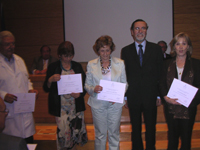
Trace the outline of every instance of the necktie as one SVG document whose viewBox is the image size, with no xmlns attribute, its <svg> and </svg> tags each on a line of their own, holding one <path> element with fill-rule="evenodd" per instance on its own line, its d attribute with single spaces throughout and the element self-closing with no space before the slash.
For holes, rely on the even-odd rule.
<svg viewBox="0 0 200 150">
<path fill-rule="evenodd" d="M 47 69 L 47 63 L 45 59 L 43 62 L 43 70 Z"/>
<path fill-rule="evenodd" d="M 140 66 L 142 66 L 143 56 L 143 52 L 142 47 L 144 47 L 140 44 L 139 46 L 138 44 L 139 50 L 139 54 Z"/>
</svg>

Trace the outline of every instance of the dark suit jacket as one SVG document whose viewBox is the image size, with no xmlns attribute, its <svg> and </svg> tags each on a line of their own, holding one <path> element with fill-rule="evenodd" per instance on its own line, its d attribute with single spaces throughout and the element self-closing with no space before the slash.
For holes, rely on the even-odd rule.
<svg viewBox="0 0 200 150">
<path fill-rule="evenodd" d="M 47 84 L 48 80 L 52 75 L 57 74 L 61 74 L 62 69 L 61 68 L 60 61 L 57 61 L 49 65 L 47 70 L 46 77 L 45 82 L 44 80 L 43 88 L 45 92 L 49 92 L 48 101 L 49 113 L 52 115 L 60 117 L 61 104 L 60 95 L 58 95 L 57 84 L 57 82 L 54 82 L 52 83 L 50 88 L 48 88 Z M 76 109 L 76 113 L 82 111 L 86 110 L 85 109 L 84 97 L 86 93 L 86 92 L 83 88 L 83 93 L 80 94 L 80 97 L 76 98 L 75 101 Z M 78 63 L 74 61 L 71 61 L 72 65 L 72 69 L 73 69 L 75 73 L 81 73 L 82 77 L 82 84 L 84 88 L 85 80 L 86 76 L 85 73 L 82 68 L 81 64 Z"/>
<path fill-rule="evenodd" d="M 164 60 L 170 59 L 172 57 L 170 56 L 172 55 L 165 53 L 166 55 L 165 59 L 163 56 Z"/>
<path fill-rule="evenodd" d="M 1 133 L 0 134 L 0 149 L 3 150 L 28 150 L 27 145 L 24 139 L 22 139 L 22 138 L 9 135 L 8 135 Z"/>
<path fill-rule="evenodd" d="M 43 70 L 43 60 L 42 56 L 38 56 L 40 57 L 35 57 L 30 70 L 29 71 L 32 75 L 33 71 L 34 70 L 36 70 L 34 69 L 39 70 Z M 50 64 L 58 60 L 57 58 L 50 56 L 48 63 L 48 67 L 49 65 Z"/>
<path fill-rule="evenodd" d="M 129 86 L 127 91 L 126 94 L 128 102 L 128 106 L 129 108 L 143 104 L 144 107 L 156 107 L 156 101 L 158 93 L 158 86 L 161 70 L 163 59 L 163 54 L 160 46 L 156 44 L 146 41 L 146 47 L 145 52 L 143 55 L 143 63 L 142 67 L 140 66 L 139 57 L 136 50 L 135 46 L 135 42 L 123 48 L 121 52 L 121 57 L 125 62 L 126 72 L 128 84 Z"/>
</svg>

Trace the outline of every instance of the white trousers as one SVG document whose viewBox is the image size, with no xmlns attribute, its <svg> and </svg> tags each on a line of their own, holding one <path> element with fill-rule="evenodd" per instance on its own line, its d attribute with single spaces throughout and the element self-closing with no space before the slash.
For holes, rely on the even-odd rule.
<svg viewBox="0 0 200 150">
<path fill-rule="evenodd" d="M 106 150 L 107 132 L 108 134 L 109 150 L 119 150 L 119 140 L 120 126 L 120 122 L 122 110 L 122 107 L 116 109 L 114 106 L 115 104 L 110 103 L 105 101 L 105 102 L 102 108 L 98 109 L 93 108 L 91 107 L 93 118 L 93 122 L 95 129 L 95 150 Z"/>
</svg>

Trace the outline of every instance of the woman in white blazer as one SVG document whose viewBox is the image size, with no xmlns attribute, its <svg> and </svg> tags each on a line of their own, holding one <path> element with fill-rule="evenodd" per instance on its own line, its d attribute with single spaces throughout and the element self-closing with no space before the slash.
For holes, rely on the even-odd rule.
<svg viewBox="0 0 200 150">
<path fill-rule="evenodd" d="M 109 150 L 119 150 L 119 136 L 120 122 L 122 110 L 122 106 L 126 103 L 125 102 L 121 103 L 117 103 L 106 101 L 101 100 L 97 100 L 97 94 L 101 92 L 103 88 L 99 84 L 101 79 L 106 80 L 119 82 L 126 83 L 126 89 L 127 87 L 127 82 L 126 78 L 124 62 L 119 58 L 112 57 L 111 54 L 115 49 L 115 45 L 113 42 L 111 37 L 106 35 L 107 36 L 102 36 L 97 39 L 93 47 L 94 50 L 99 57 L 95 59 L 88 62 L 87 69 L 85 87 L 86 91 L 88 92 L 90 96 L 88 101 L 88 105 L 91 106 L 94 128 L 95 126 L 95 150 L 105 150 L 106 148 L 107 132 L 108 134 Z"/>
</svg>

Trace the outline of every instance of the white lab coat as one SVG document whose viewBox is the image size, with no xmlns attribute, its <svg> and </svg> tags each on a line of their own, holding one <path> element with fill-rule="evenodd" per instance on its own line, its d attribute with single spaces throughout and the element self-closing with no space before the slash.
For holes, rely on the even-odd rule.
<svg viewBox="0 0 200 150">
<path fill-rule="evenodd" d="M 14 61 L 15 71 L 11 69 L 9 65 L 5 62 L 5 58 L 1 53 L 0 55 L 0 96 L 3 100 L 7 93 L 13 94 L 18 93 L 28 93 L 29 89 L 33 89 L 32 84 L 29 79 L 29 74 L 28 74 L 26 66 L 23 59 L 17 55 L 13 53 Z M 14 114 L 13 103 L 12 104 L 5 102 L 6 106 L 9 110 L 9 114 L 6 118 L 5 124 L 5 128 L 3 131 L 3 133 L 10 135 L 26 138 L 32 136 L 35 132 L 35 128 L 34 121 L 32 113 L 26 113 Z"/>
</svg>

